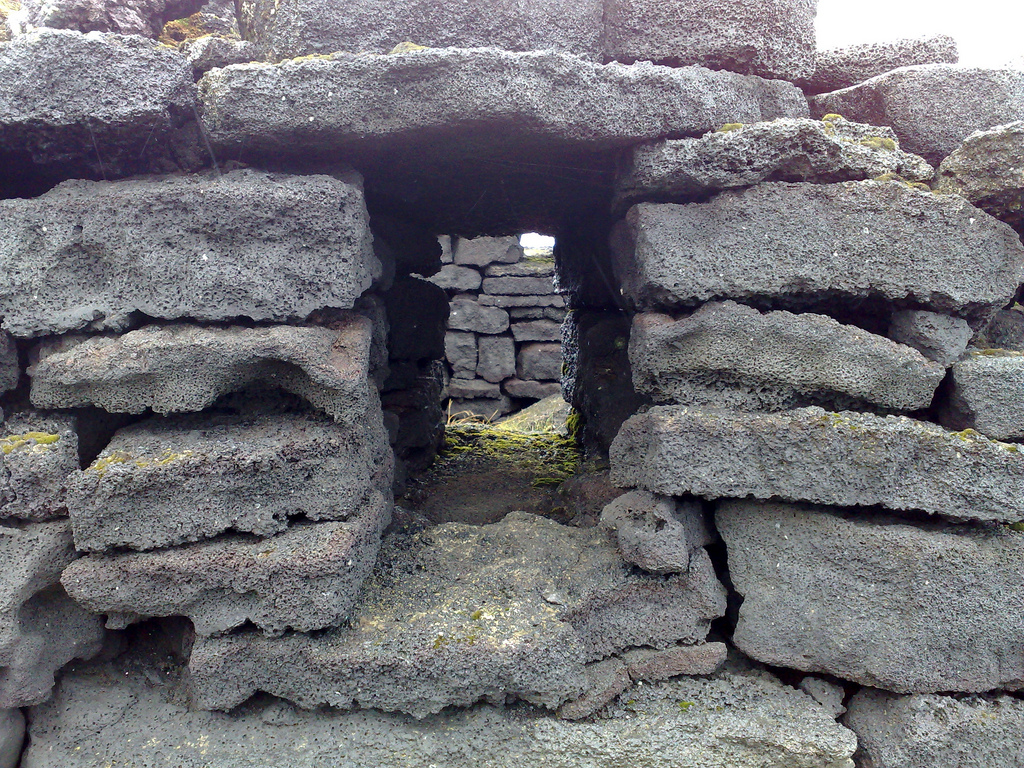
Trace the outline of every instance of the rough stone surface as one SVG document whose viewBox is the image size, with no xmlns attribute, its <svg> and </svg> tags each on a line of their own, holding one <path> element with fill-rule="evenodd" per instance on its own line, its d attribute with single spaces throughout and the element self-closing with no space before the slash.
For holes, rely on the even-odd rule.
<svg viewBox="0 0 1024 768">
<path fill-rule="evenodd" d="M 28 24 L 33 26 L 75 30 L 83 32 L 112 32 L 124 35 L 137 35 L 152 37 L 159 35 L 163 26 L 163 17 L 168 10 L 168 0 L 66 0 L 23 0 L 22 10 L 26 12 Z"/>
<path fill-rule="evenodd" d="M 453 260 L 455 264 L 464 266 L 485 267 L 494 264 L 513 264 L 519 262 L 523 256 L 523 250 L 518 239 L 514 237 L 480 237 L 472 239 L 458 238 L 453 247 Z"/>
<path fill-rule="evenodd" d="M 477 290 L 481 287 L 482 277 L 476 269 L 450 264 L 444 264 L 438 273 L 429 278 L 430 282 L 447 291 L 455 291 L 460 292 Z"/>
<path fill-rule="evenodd" d="M 511 327 L 513 337 L 517 342 L 532 341 L 540 341 L 545 342 L 558 341 L 561 337 L 561 328 L 559 324 L 550 320 L 538 320 L 513 323 Z"/>
<path fill-rule="evenodd" d="M 953 365 L 951 381 L 940 409 L 940 422 L 948 428 L 956 430 L 973 429 L 990 438 L 998 440 L 1024 440 L 1024 353 L 987 351 L 971 354 Z"/>
<path fill-rule="evenodd" d="M 989 348 L 996 348 L 1024 352 L 1024 309 L 1015 304 L 1014 308 L 997 312 L 992 321 L 979 335 L 979 346 Z"/>
<path fill-rule="evenodd" d="M 664 650 L 638 649 L 627 651 L 623 656 L 630 678 L 636 681 L 658 681 L 681 675 L 712 675 L 725 663 L 728 653 L 727 646 L 719 641 L 700 645 L 678 646 Z"/>
<path fill-rule="evenodd" d="M 814 116 L 836 113 L 854 121 L 891 126 L 899 137 L 904 150 L 920 155 L 936 166 L 975 131 L 1024 119 L 1024 70 L 971 68 L 948 64 L 927 64 L 922 66 L 904 67 L 873 78 L 862 84 L 814 97 L 810 101 Z"/>
<path fill-rule="evenodd" d="M 974 334 L 970 326 L 964 319 L 926 311 L 914 310 L 905 310 L 894 313 L 888 331 L 889 337 L 898 342 L 915 348 L 926 357 L 944 366 L 948 366 L 961 357 Z"/>
<path fill-rule="evenodd" d="M 175 176 L 115 182 L 68 181 L 38 198 L 0 201 L 0 216 L 6 222 L 0 238 L 0 303 L 4 328 L 17 336 L 53 334 L 84 328 L 123 329 L 134 311 L 159 319 L 191 318 L 203 321 L 223 321 L 242 316 L 255 320 L 300 320 L 322 307 L 349 308 L 382 272 L 373 252 L 367 214 L 357 177 L 344 181 L 326 176 L 295 176 L 240 170 L 217 177 Z"/>
<path fill-rule="evenodd" d="M 808 76 L 814 71 L 815 41 L 814 21 L 817 4 L 812 0 L 605 0 L 605 55 L 620 61 L 646 60 L 681 65 L 696 64 L 774 78 L 792 80 Z"/>
<path fill-rule="evenodd" d="M 540 381 L 549 380 L 559 380 L 561 376 L 562 357 L 560 345 L 555 343 L 527 343 L 522 346 L 517 356 L 516 375 L 521 379 Z"/>
<path fill-rule="evenodd" d="M 38 521 L 66 515 L 66 491 L 69 476 L 79 469 L 78 440 L 75 420 L 70 417 L 28 412 L 9 415 L 2 425 L 3 434 L 0 438 L 0 518 L 13 518 Z"/>
<path fill-rule="evenodd" d="M 837 717 L 843 714 L 847 711 L 843 703 L 846 693 L 843 687 L 837 684 L 818 677 L 808 675 L 799 683 L 799 688 Z"/>
<path fill-rule="evenodd" d="M 21 710 L 16 708 L 12 708 L 0 712 L 0 768 L 17 768 L 20 762 L 25 733 L 25 718 Z"/>
<path fill-rule="evenodd" d="M 250 41 L 232 39 L 224 36 L 211 34 L 182 44 L 180 48 L 197 79 L 213 68 L 251 62 L 260 58 L 260 53 Z"/>
<path fill-rule="evenodd" d="M 529 257 L 515 264 L 496 264 L 486 267 L 484 271 L 485 276 L 490 277 L 544 277 L 553 278 L 555 270 L 553 259 L 542 257 Z"/>
<path fill-rule="evenodd" d="M 564 298 L 560 295 L 548 293 L 544 295 L 523 296 L 483 295 L 479 296 L 478 300 L 482 305 L 508 308 L 521 307 L 553 307 L 560 308 L 565 306 Z"/>
<path fill-rule="evenodd" d="M 557 381 L 552 382 L 525 381 L 520 379 L 512 378 L 503 382 L 502 387 L 506 394 L 515 398 L 540 400 L 561 393 L 561 386 Z"/>
<path fill-rule="evenodd" d="M 481 305 L 471 297 L 456 297 L 451 303 L 451 313 L 447 327 L 452 330 L 465 331 L 487 334 L 500 334 L 509 329 L 509 313 L 501 308 Z"/>
<path fill-rule="evenodd" d="M 490 382 L 497 383 L 515 375 L 516 360 L 515 355 L 515 342 L 509 336 L 481 336 L 478 340 L 479 355 L 476 374 Z"/>
<path fill-rule="evenodd" d="M 874 768 L 1016 768 L 1024 763 L 1024 701 L 1006 696 L 971 696 L 960 698 L 937 695 L 898 696 L 882 691 L 865 689 L 854 696 L 844 723 L 857 733 L 861 758 Z"/>
<path fill-rule="evenodd" d="M 249 621 L 269 635 L 278 635 L 289 629 L 306 632 L 339 625 L 346 619 L 359 590 L 372 569 L 378 553 L 381 533 L 390 521 L 390 503 L 381 498 L 345 522 L 297 524 L 277 536 L 258 540 L 234 535 L 161 551 L 86 556 L 71 564 L 60 579 L 67 592 L 84 608 L 107 616 L 107 628 L 119 629 L 141 619 L 157 616 L 187 616 L 201 635 L 225 632 Z"/>
<path fill-rule="evenodd" d="M 725 189 L 744 187 L 771 181 L 829 183 L 872 179 L 885 174 L 896 174 L 912 182 L 929 182 L 935 170 L 920 157 L 900 150 L 897 138 L 891 128 L 866 125 L 833 118 L 829 122 L 806 119 L 783 119 L 746 125 L 730 130 L 715 131 L 699 138 L 672 140 L 640 145 L 625 153 L 616 178 L 615 207 L 622 211 L 635 202 L 678 202 L 700 200 Z"/>
<path fill-rule="evenodd" d="M 710 302 L 680 321 L 662 314 L 639 314 L 634 317 L 629 350 L 634 386 L 658 403 L 737 408 L 743 410 L 780 410 L 803 405 L 821 405 L 834 409 L 867 405 L 893 411 L 927 409 L 946 372 L 944 366 L 928 360 L 916 350 L 822 315 L 780 311 L 763 313 L 735 302 Z"/>
<path fill-rule="evenodd" d="M 1024 649 L 1018 640 L 1024 630 L 1024 616 L 1006 608 L 1024 599 L 1024 535 L 1002 527 L 983 528 L 942 525 L 914 526 L 881 516 L 844 517 L 841 510 L 799 507 L 771 502 L 727 501 L 720 505 L 715 520 L 728 549 L 729 571 L 736 590 L 743 597 L 733 641 L 742 652 L 765 663 L 838 677 L 900 693 L 973 692 L 1024 687 Z"/>
<path fill-rule="evenodd" d="M 20 375 L 18 353 L 13 340 L 7 333 L 0 331 L 0 393 L 8 391 L 18 386 Z"/>
<path fill-rule="evenodd" d="M 292 634 L 273 639 L 251 632 L 196 641 L 189 664 L 196 703 L 205 708 L 226 709 L 238 705 L 259 689 L 305 706 L 371 707 L 423 717 L 450 705 L 467 706 L 482 698 L 503 701 L 508 694 L 551 709 L 586 692 L 585 664 L 630 646 L 702 641 L 712 619 L 724 613 L 724 592 L 705 553 L 695 558 L 687 575 L 662 578 L 639 575 L 620 559 L 604 530 L 570 528 L 536 516 L 515 511 L 494 525 L 445 524 L 411 537 L 392 536 L 384 545 L 378 571 L 370 581 L 348 629 L 332 630 L 317 636 Z"/>
<path fill-rule="evenodd" d="M 620 487 L 637 487 L 664 495 L 694 494 L 708 498 L 731 497 L 776 498 L 845 506 L 881 506 L 901 510 L 918 510 L 957 519 L 1014 522 L 1024 519 L 1024 455 L 1015 446 L 992 441 L 974 433 L 950 433 L 933 424 L 895 416 L 882 417 L 854 412 L 833 413 L 814 407 L 773 414 L 702 410 L 678 406 L 657 406 L 626 421 L 611 447 L 611 480 Z"/>
<path fill-rule="evenodd" d="M 480 379 L 471 379 L 467 380 L 455 378 L 449 382 L 448 393 L 451 398 L 460 399 L 487 398 L 492 399 L 500 397 L 501 393 L 499 384 Z"/>
<path fill-rule="evenodd" d="M 910 188 L 899 182 L 866 181 L 828 185 L 768 183 L 743 191 L 725 192 L 706 204 L 670 205 L 638 204 L 613 231 L 612 248 L 615 270 L 626 298 L 639 309 L 693 305 L 715 298 L 746 299 L 775 307 L 826 306 L 870 300 L 894 303 L 899 308 L 921 308 L 983 320 L 1007 303 L 1021 281 L 1024 249 L 1014 230 L 955 196 L 940 196 Z"/>
<path fill-rule="evenodd" d="M 95 405 L 109 412 L 142 413 L 148 408 L 159 414 L 203 410 L 221 396 L 253 385 L 276 386 L 300 396 L 341 422 L 351 424 L 363 417 L 371 404 L 369 374 L 372 321 L 359 315 L 347 314 L 335 328 L 276 326 L 268 328 L 206 328 L 189 325 L 151 326 L 117 337 L 68 338 L 45 342 L 37 349 L 37 361 L 30 367 L 32 404 L 45 408 L 68 408 Z"/>
<path fill-rule="evenodd" d="M 478 360 L 478 350 L 476 337 L 473 333 L 448 332 L 445 337 L 445 355 L 448 362 L 452 367 L 453 375 L 457 378 L 466 378 L 475 376 Z"/>
<path fill-rule="evenodd" d="M 659 573 L 687 572 L 691 551 L 710 543 L 700 502 L 678 502 L 670 497 L 660 497 L 645 491 L 631 491 L 620 496 L 602 509 L 600 524 L 613 532 L 620 553 L 625 560 L 648 572 Z"/>
<path fill-rule="evenodd" d="M 180 674 L 175 668 L 154 678 L 153 661 L 128 658 L 120 662 L 84 667 L 63 676 L 53 701 L 31 711 L 30 741 L 23 768 L 84 768 L 121 762 L 142 765 L 162 749 L 176 768 L 247 768 L 254 765 L 286 765 L 292 768 L 321 768 L 325 765 L 468 768 L 537 765 L 553 768 L 626 765 L 636 768 L 705 768 L 709 765 L 750 768 L 851 768 L 857 739 L 804 694 L 784 685 L 767 672 L 729 669 L 709 678 L 683 678 L 638 689 L 604 718 L 578 723 L 538 715 L 527 706 L 498 707 L 482 704 L 466 710 L 452 710 L 420 720 L 368 710 L 302 712 L 281 701 L 263 699 L 247 704 L 231 717 L 188 709 Z"/>
<path fill-rule="evenodd" d="M 482 289 L 485 293 L 493 295 L 532 295 L 550 293 L 552 289 L 551 279 L 546 277 L 484 277 Z"/>
<path fill-rule="evenodd" d="M 379 495 L 390 492 L 393 466 L 392 455 L 379 408 L 369 409 L 365 417 L 350 427 L 309 415 L 218 416 L 209 414 L 154 418 L 119 430 L 95 463 L 69 478 L 69 509 L 78 549 L 96 553 L 116 546 L 144 550 L 202 540 L 229 531 L 267 536 L 283 531 L 294 516 L 314 520 L 346 520 L 379 503 Z"/>
<path fill-rule="evenodd" d="M 592 716 L 610 703 L 630 686 L 632 681 L 625 665 L 620 658 L 614 656 L 604 660 L 588 664 L 585 668 L 588 690 L 578 699 L 563 704 L 558 710 L 558 717 L 569 720 L 578 720 Z"/>
<path fill-rule="evenodd" d="M 859 44 L 817 52 L 813 76 L 798 83 L 809 93 L 816 94 L 839 90 L 858 84 L 901 67 L 929 64 L 955 64 L 960 60 L 956 42 L 951 36 L 939 34 L 924 38 L 905 38 L 887 42 Z"/>
</svg>

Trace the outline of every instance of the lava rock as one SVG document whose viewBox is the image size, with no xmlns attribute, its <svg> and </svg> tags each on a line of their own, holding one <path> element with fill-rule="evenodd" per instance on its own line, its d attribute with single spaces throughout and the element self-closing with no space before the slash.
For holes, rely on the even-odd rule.
<svg viewBox="0 0 1024 768">
<path fill-rule="evenodd" d="M 522 346 L 517 356 L 516 375 L 521 379 L 540 381 L 560 379 L 562 362 L 561 348 L 559 344 L 551 343 L 527 343 Z"/>
<path fill-rule="evenodd" d="M 851 45 L 817 52 L 813 77 L 797 82 L 809 94 L 818 94 L 847 88 L 902 67 L 930 64 L 955 64 L 960 60 L 956 40 L 948 35 L 940 34 L 922 38 L 904 38 L 886 42 Z"/>
<path fill-rule="evenodd" d="M 82 32 L 112 32 L 124 35 L 158 36 L 163 28 L 164 18 L 170 9 L 168 0 L 24 0 L 21 4 L 29 26 L 76 30 Z"/>
<path fill-rule="evenodd" d="M 660 497 L 645 491 L 632 491 L 623 494 L 603 508 L 600 519 L 601 525 L 614 533 L 619 552 L 625 560 L 648 572 L 660 574 L 687 571 L 692 551 L 711 543 L 699 502 L 677 502 L 670 497 Z"/>
<path fill-rule="evenodd" d="M 16 388 L 20 379 L 20 367 L 17 349 L 12 338 L 6 332 L 0 331 L 0 394 Z"/>
<path fill-rule="evenodd" d="M 11 708 L 0 713 L 0 768 L 17 768 L 21 759 L 26 727 L 25 717 L 19 708 Z"/>
<path fill-rule="evenodd" d="M 550 320 L 537 320 L 513 323 L 511 327 L 512 335 L 516 342 L 538 341 L 545 342 L 559 341 L 561 337 L 561 328 L 559 324 Z"/>
<path fill-rule="evenodd" d="M 10 415 L 2 425 L 4 435 L 0 440 L 0 518 L 39 521 L 67 515 L 66 494 L 69 476 L 79 469 L 78 437 L 75 418 L 27 412 Z"/>
<path fill-rule="evenodd" d="M 558 710 L 558 716 L 563 719 L 572 720 L 580 720 L 591 716 L 606 706 L 628 688 L 632 681 L 625 665 L 620 658 L 614 656 L 585 666 L 588 691 L 578 699 L 563 704 Z"/>
<path fill-rule="evenodd" d="M 634 649 L 623 654 L 630 678 L 636 681 L 656 681 L 684 675 L 711 675 L 718 671 L 727 659 L 728 649 L 724 643 L 714 642 L 699 645 L 679 646 L 663 650 L 645 649 Z"/>
<path fill-rule="evenodd" d="M 482 277 L 476 269 L 446 263 L 436 274 L 429 278 L 429 281 L 446 291 L 460 292 L 475 291 L 481 287 Z"/>
<path fill-rule="evenodd" d="M 541 400 L 561 393 L 561 386 L 557 381 L 551 382 L 525 381 L 520 379 L 512 378 L 504 381 L 502 385 L 503 391 L 512 398 Z"/>
<path fill-rule="evenodd" d="M 969 429 L 976 430 L 987 437 L 998 440 L 1024 440 L 1024 353 L 987 350 L 969 355 L 952 366 L 952 377 L 944 399 L 940 405 L 939 421 L 947 428 L 957 430 Z"/>
<path fill-rule="evenodd" d="M 497 307 L 490 307 L 481 305 L 471 297 L 457 297 L 451 303 L 451 313 L 448 323 L 448 328 L 452 330 L 473 332 L 485 334 L 501 334 L 509 329 L 509 315 L 507 311 Z"/>
<path fill-rule="evenodd" d="M 446 358 L 451 367 L 456 378 L 466 378 L 475 376 L 478 362 L 478 351 L 476 335 L 470 333 L 448 332 L 445 337 L 445 344 Z"/>
<path fill-rule="evenodd" d="M 515 375 L 515 342 L 509 336 L 481 336 L 478 340 L 479 357 L 476 374 L 492 383 L 498 383 Z"/>
<path fill-rule="evenodd" d="M 551 279 L 546 277 L 484 277 L 482 285 L 482 292 L 493 295 L 531 295 L 551 293 L 553 288 Z"/>
<path fill-rule="evenodd" d="M 915 348 L 926 357 L 944 366 L 949 366 L 962 356 L 973 335 L 970 325 L 964 319 L 926 311 L 914 310 L 903 310 L 893 314 L 887 336 L 898 342 Z"/>
<path fill-rule="evenodd" d="M 991 323 L 979 333 L 978 343 L 979 347 L 1001 349 L 1024 352 L 1024 312 L 1019 305 L 1015 305 L 1013 309 L 1003 310 L 996 313 Z"/>
<path fill-rule="evenodd" d="M 523 257 L 523 249 L 517 237 L 479 237 L 471 239 L 461 238 L 455 241 L 453 248 L 453 262 L 458 265 L 478 267 L 485 267 L 496 264 L 501 264 L 505 265 L 518 263 Z"/>
</svg>

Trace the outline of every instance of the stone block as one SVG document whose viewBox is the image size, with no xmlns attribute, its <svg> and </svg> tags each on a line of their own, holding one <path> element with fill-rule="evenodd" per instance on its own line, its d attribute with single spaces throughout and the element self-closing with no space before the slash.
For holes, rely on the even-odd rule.
<svg viewBox="0 0 1024 768">
<path fill-rule="evenodd" d="M 429 278 L 431 282 L 446 291 L 459 292 L 474 291 L 480 289 L 482 278 L 478 270 L 468 267 L 451 264 L 444 264 L 436 274 Z"/>
<path fill-rule="evenodd" d="M 246 40 L 238 40 L 215 34 L 214 33 L 182 43 L 178 49 L 184 54 L 196 80 L 211 69 L 256 61 L 261 58 L 260 52 L 254 44 Z"/>
<path fill-rule="evenodd" d="M 798 687 L 831 712 L 838 717 L 847 711 L 843 703 L 846 696 L 846 691 L 842 686 L 818 677 L 808 675 L 802 679 Z"/>
<path fill-rule="evenodd" d="M 689 567 L 691 552 L 710 543 L 710 536 L 705 523 L 703 510 L 699 502 L 678 502 L 670 497 L 660 497 L 645 491 L 632 491 L 623 494 L 603 508 L 599 523 L 612 532 L 619 551 L 624 560 L 646 571 L 657 574 L 672 573 L 685 573 Z"/>
<path fill-rule="evenodd" d="M 537 320 L 513 323 L 511 326 L 512 334 L 516 342 L 538 341 L 543 342 L 559 341 L 561 337 L 561 328 L 559 324 L 550 320 Z"/>
<path fill-rule="evenodd" d="M 546 277 L 484 277 L 482 285 L 483 292 L 492 295 L 511 295 L 516 296 L 552 293 L 554 289 L 551 279 Z"/>
<path fill-rule="evenodd" d="M 514 264 L 494 264 L 485 268 L 484 273 L 486 277 L 536 277 L 553 278 L 555 273 L 555 267 L 553 259 L 531 258 L 526 258 Z"/>
<path fill-rule="evenodd" d="M 482 306 L 472 297 L 457 296 L 450 304 L 451 312 L 448 323 L 448 328 L 453 330 L 474 332 L 484 334 L 501 334 L 509 329 L 509 313 L 505 310 L 498 307 Z"/>
<path fill-rule="evenodd" d="M 904 38 L 885 42 L 858 44 L 817 52 L 813 76 L 798 82 L 808 93 L 816 94 L 834 91 L 850 87 L 902 67 L 929 64 L 955 64 L 960 60 L 956 40 L 948 35 L 940 34 L 921 38 Z"/>
<path fill-rule="evenodd" d="M 515 378 L 504 380 L 502 385 L 503 391 L 511 397 L 521 399 L 530 399 L 541 400 L 561 393 L 561 386 L 557 381 L 551 382 L 526 381 Z"/>
<path fill-rule="evenodd" d="M 665 650 L 643 649 L 634 649 L 622 654 L 630 678 L 635 681 L 658 681 L 682 675 L 711 675 L 718 671 L 726 661 L 728 653 L 727 646 L 719 641 L 700 645 L 676 646 Z"/>
<path fill-rule="evenodd" d="M 492 399 L 501 397 L 500 385 L 481 379 L 464 379 L 454 378 L 449 382 L 448 391 L 450 398 L 461 399 L 485 398 Z"/>
<path fill-rule="evenodd" d="M 973 331 L 968 323 L 961 318 L 918 310 L 904 310 L 895 313 L 892 317 L 888 332 L 889 337 L 898 342 L 915 348 L 926 357 L 944 366 L 949 366 L 963 354 L 973 335 Z"/>
<path fill-rule="evenodd" d="M 516 375 L 521 379 L 541 381 L 548 380 L 559 380 L 561 376 L 562 357 L 560 344 L 548 343 L 527 343 L 522 346 L 517 356 Z"/>
<path fill-rule="evenodd" d="M 952 430 L 972 429 L 994 440 L 1024 441 L 1024 353 L 996 350 L 976 352 L 953 364 L 951 380 L 940 404 L 939 419 L 943 425 Z"/>
<path fill-rule="evenodd" d="M 978 342 L 980 347 L 1011 350 L 1024 352 L 1024 308 L 1016 304 L 1014 308 L 997 312 L 993 318 L 991 323 L 980 332 Z"/>
<path fill-rule="evenodd" d="M 478 360 L 478 354 L 477 339 L 475 334 L 448 331 L 445 336 L 445 356 L 453 371 L 453 375 L 457 378 L 467 378 L 475 376 Z"/>
<path fill-rule="evenodd" d="M 71 417 L 30 412 L 11 414 L 2 424 L 4 435 L 0 440 L 0 518 L 7 519 L 11 518 L 38 521 L 67 515 L 66 493 L 68 477 L 79 469 L 78 439 L 75 419 Z"/>
<path fill-rule="evenodd" d="M 173 12 L 166 0 L 79 0 L 26 0 L 22 5 L 29 26 L 76 30 L 83 32 L 99 31 L 156 38 L 160 34 L 166 17 Z"/>
<path fill-rule="evenodd" d="M 0 713 L 0 768 L 17 768 L 21 759 L 26 727 L 25 717 L 19 708 L 11 708 Z"/>
<path fill-rule="evenodd" d="M 568 720 L 579 720 L 592 716 L 610 703 L 631 685 L 631 680 L 625 665 L 621 659 L 613 656 L 607 659 L 589 664 L 585 667 L 588 689 L 580 698 L 563 704 L 558 710 L 558 717 Z"/>
<path fill-rule="evenodd" d="M 498 383 L 516 374 L 515 342 L 508 336 L 481 336 L 478 340 L 479 356 L 477 368 L 477 375 L 492 383 Z"/>
<path fill-rule="evenodd" d="M 478 267 L 487 267 L 493 264 L 515 264 L 523 258 L 523 250 L 517 237 L 478 237 L 473 239 L 459 238 L 454 242 L 453 257 L 454 263 L 458 265 Z"/>
<path fill-rule="evenodd" d="M 560 308 L 565 306 L 565 299 L 560 295 L 548 293 L 550 294 L 533 296 L 479 295 L 478 300 L 481 305 L 509 308 L 526 307 L 533 308 L 542 307 L 540 308 L 551 307 Z"/>
</svg>

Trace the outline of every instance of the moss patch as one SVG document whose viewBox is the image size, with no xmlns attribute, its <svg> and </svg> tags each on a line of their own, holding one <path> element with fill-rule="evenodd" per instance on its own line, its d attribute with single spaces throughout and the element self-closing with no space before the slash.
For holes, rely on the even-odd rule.
<svg viewBox="0 0 1024 768">
<path fill-rule="evenodd" d="M 47 452 L 50 446 L 58 442 L 61 438 L 58 434 L 42 432 L 27 432 L 19 435 L 10 435 L 0 439 L 0 450 L 6 455 L 18 450 L 31 450 L 35 452 Z"/>
</svg>

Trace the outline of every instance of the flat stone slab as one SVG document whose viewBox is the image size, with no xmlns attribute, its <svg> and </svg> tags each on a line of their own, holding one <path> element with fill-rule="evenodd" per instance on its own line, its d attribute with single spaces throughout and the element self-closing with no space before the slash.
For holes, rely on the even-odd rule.
<svg viewBox="0 0 1024 768">
<path fill-rule="evenodd" d="M 1015 768 L 1024 762 L 1024 701 L 1007 696 L 971 696 L 959 698 L 937 695 L 898 696 L 881 691 L 863 690 L 852 698 L 845 724 L 857 733 L 859 746 L 865 758 L 876 768 L 961 768 L 965 766 L 984 766 L 988 768 Z"/>
<path fill-rule="evenodd" d="M 0 519 L 20 519 L 38 521 L 67 515 L 66 502 L 67 478 L 79 469 L 78 440 L 75 418 L 35 412 L 24 412 L 10 415 L 0 427 Z"/>
<path fill-rule="evenodd" d="M 68 506 L 78 549 L 91 553 L 119 547 L 146 550 L 198 541 L 229 531 L 267 536 L 283 532 L 293 517 L 311 520 L 346 520 L 379 503 L 380 494 L 389 495 L 394 462 L 378 405 L 359 422 L 348 428 L 321 417 L 280 414 L 229 417 L 206 414 L 151 419 L 119 430 L 95 462 L 69 479 Z"/>
<path fill-rule="evenodd" d="M 706 410 L 680 406 L 656 406 L 627 420 L 611 445 L 611 481 L 619 487 L 637 487 L 664 495 L 692 494 L 712 499 L 727 497 L 804 501 L 841 506 L 881 506 L 899 510 L 917 510 L 963 520 L 1015 522 L 1024 519 L 1024 455 L 1016 445 L 996 442 L 972 432 L 953 433 L 929 423 L 902 417 L 849 412 L 834 413 L 811 407 L 770 414 Z"/>
<path fill-rule="evenodd" d="M 121 762 L 140 764 L 164 753 L 176 768 L 248 768 L 254 765 L 285 765 L 295 768 L 317 768 L 337 763 L 339 754 L 353 766 L 476 768 L 515 768 L 525 765 L 579 768 L 582 759 L 595 766 L 629 765 L 638 768 L 706 768 L 710 761 L 733 768 L 852 768 L 856 738 L 810 698 L 763 671 L 723 671 L 710 678 L 685 678 L 639 688 L 607 715 L 588 722 L 568 722 L 524 706 L 498 707 L 482 704 L 466 710 L 452 710 L 422 719 L 368 710 L 341 712 L 325 709 L 307 713 L 275 700 L 254 701 L 229 715 L 191 710 L 187 706 L 179 672 L 154 673 L 155 661 L 139 663 L 131 656 L 123 663 L 83 666 L 63 676 L 53 701 L 32 710 L 25 768 L 84 768 Z"/>
<path fill-rule="evenodd" d="M 952 366 L 952 378 L 940 408 L 940 420 L 948 428 L 958 430 L 969 429 L 976 430 L 987 437 L 998 440 L 1024 440 L 1024 353 L 1000 350 L 985 350 L 972 353 Z"/>
<path fill-rule="evenodd" d="M 353 424 L 365 415 L 371 404 L 369 376 L 373 325 L 368 318 L 353 313 L 340 316 L 331 327 L 295 327 L 291 326 L 207 328 L 193 325 L 148 326 L 117 337 L 68 337 L 44 342 L 36 349 L 36 361 L 30 366 L 31 398 L 36 407 L 71 408 L 94 405 L 112 413 L 142 413 L 148 408 L 159 414 L 199 411 L 212 405 L 220 396 L 252 386 L 279 387 L 300 396 L 344 424 Z"/>
<path fill-rule="evenodd" d="M 835 91 L 853 86 L 901 67 L 929 64 L 955 64 L 960 60 L 956 40 L 948 35 L 940 34 L 921 38 L 905 38 L 886 42 L 851 45 L 817 52 L 813 76 L 798 83 L 806 91 L 813 94 Z"/>
<path fill-rule="evenodd" d="M 904 67 L 878 76 L 858 85 L 810 98 L 812 113 L 817 117 L 830 113 L 839 114 L 850 120 L 892 127 L 899 137 L 904 150 L 920 155 L 936 166 L 975 131 L 1024 119 L 1024 71 L 1015 69 L 992 69 L 963 67 L 951 64 L 926 64 L 920 66 Z"/>
<path fill-rule="evenodd" d="M 0 235 L 0 308 L 4 328 L 16 336 L 52 335 L 85 328 L 124 330 L 134 312 L 161 319 L 189 318 L 201 321 L 230 321 L 241 316 L 257 321 L 299 321 L 322 307 L 349 308 L 382 272 L 373 251 L 367 213 L 357 176 L 346 182 L 325 175 L 293 176 L 241 170 L 218 176 L 171 176 L 113 182 L 67 181 L 38 198 L 0 200 L 0 216 L 6 223 Z"/>
<path fill-rule="evenodd" d="M 983 528 L 946 525 L 913 526 L 880 516 L 851 517 L 838 510 L 798 507 L 772 502 L 730 501 L 721 503 L 715 518 L 728 550 L 729 571 L 735 587 L 743 599 L 733 640 L 744 653 L 765 663 L 811 672 L 824 672 L 862 684 L 901 693 L 949 691 L 978 692 L 1001 688 L 1024 689 L 1024 648 L 1019 641 L 1024 628 L 1024 615 L 1008 607 L 1024 601 L 1024 535 L 1002 527 Z"/>
<path fill-rule="evenodd" d="M 553 709 L 587 691 L 584 665 L 631 646 L 702 642 L 712 619 L 725 613 L 725 597 L 706 552 L 699 550 L 686 574 L 667 578 L 640 575 L 621 559 L 604 530 L 571 528 L 534 515 L 514 511 L 497 524 L 478 527 L 449 523 L 412 536 L 394 535 L 384 542 L 379 565 L 352 617 L 350 629 L 331 630 L 319 635 L 291 634 L 272 639 L 251 631 L 222 637 L 197 639 L 189 664 L 195 704 L 206 709 L 231 709 L 259 690 L 283 697 L 304 706 L 369 707 L 424 716 L 451 706 L 468 706 L 481 699 L 503 702 L 508 695 Z"/>
<path fill-rule="evenodd" d="M 612 232 L 613 267 L 627 301 L 642 310 L 691 306 L 715 299 L 747 300 L 774 308 L 827 308 L 868 299 L 895 304 L 899 308 L 929 309 L 975 320 L 986 319 L 1009 301 L 1021 280 L 1024 248 L 1014 230 L 955 196 L 936 195 L 896 182 L 864 181 L 829 185 L 768 183 L 742 191 L 726 192 L 703 204 L 674 205 L 638 204 Z"/>
<path fill-rule="evenodd" d="M 915 349 L 821 315 L 780 311 L 764 313 L 736 302 L 710 302 L 683 320 L 656 313 L 634 315 L 629 350 L 634 387 L 656 402 L 761 411 L 778 410 L 813 404 L 834 408 L 873 407 L 896 411 L 911 411 L 928 407 L 945 375 L 945 367 L 927 359 Z"/>
<path fill-rule="evenodd" d="M 920 157 L 900 150 L 898 140 L 891 128 L 850 122 L 839 117 L 826 121 L 782 118 L 768 122 L 731 125 L 698 138 L 668 140 L 636 146 L 628 153 L 616 176 L 615 208 L 622 211 L 635 202 L 684 202 L 705 199 L 724 189 L 746 187 L 769 181 L 831 183 L 872 179 L 885 174 L 896 174 L 911 182 L 929 182 L 935 170 Z"/>
</svg>

